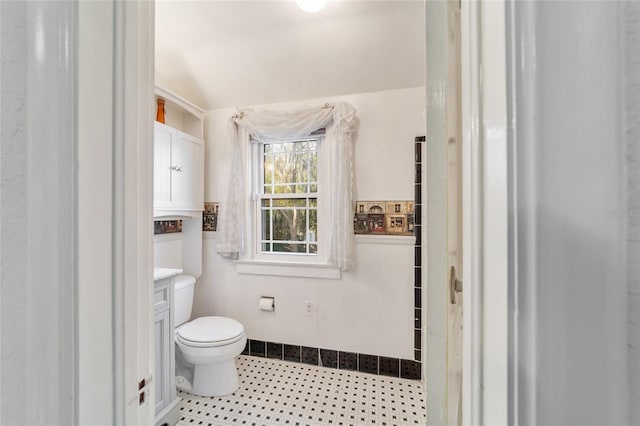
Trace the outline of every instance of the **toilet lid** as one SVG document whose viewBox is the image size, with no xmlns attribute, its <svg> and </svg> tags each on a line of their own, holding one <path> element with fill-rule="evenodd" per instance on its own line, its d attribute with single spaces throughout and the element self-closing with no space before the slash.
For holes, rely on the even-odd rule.
<svg viewBox="0 0 640 426">
<path fill-rule="evenodd" d="M 224 317 L 212 316 L 198 318 L 186 324 L 178 329 L 177 333 L 181 340 L 198 344 L 212 344 L 224 342 L 229 342 L 231 343 L 241 337 L 244 331 L 242 324 L 235 320 Z"/>
</svg>

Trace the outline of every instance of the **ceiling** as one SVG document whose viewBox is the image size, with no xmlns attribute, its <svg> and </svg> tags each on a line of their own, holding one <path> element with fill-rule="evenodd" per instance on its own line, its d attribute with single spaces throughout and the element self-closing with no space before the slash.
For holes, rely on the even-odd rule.
<svg viewBox="0 0 640 426">
<path fill-rule="evenodd" d="M 425 85 L 425 21 L 423 0 L 405 1 L 378 1 L 330 0 L 325 9 L 313 15 L 298 8 L 294 1 L 209 1 L 157 0 L 156 5 L 155 43 L 156 47 L 156 83 L 177 93 L 205 109 L 261 104 L 421 86 Z"/>
</svg>

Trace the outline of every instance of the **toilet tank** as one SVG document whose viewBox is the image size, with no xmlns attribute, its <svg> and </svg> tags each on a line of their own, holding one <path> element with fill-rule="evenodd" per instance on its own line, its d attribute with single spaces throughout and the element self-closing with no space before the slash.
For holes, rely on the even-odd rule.
<svg viewBox="0 0 640 426">
<path fill-rule="evenodd" d="M 176 327 L 188 321 L 191 316 L 195 283 L 195 279 L 193 276 L 185 275 L 179 275 L 174 278 L 175 326 Z"/>
</svg>

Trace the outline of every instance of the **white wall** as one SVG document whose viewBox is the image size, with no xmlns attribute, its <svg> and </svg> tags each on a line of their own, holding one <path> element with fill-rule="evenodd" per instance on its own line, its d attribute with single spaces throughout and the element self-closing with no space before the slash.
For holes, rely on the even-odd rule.
<svg viewBox="0 0 640 426">
<path fill-rule="evenodd" d="M 638 411 L 638 387 L 629 390 L 630 383 L 637 385 L 637 353 L 628 369 L 634 343 L 629 333 L 638 321 L 638 312 L 627 315 L 629 297 L 637 297 L 637 268 L 630 264 L 631 281 L 627 281 L 626 250 L 632 249 L 630 261 L 637 262 L 637 222 L 627 229 L 627 214 L 637 212 L 637 122 L 624 123 L 624 111 L 637 120 L 637 103 L 624 105 L 628 95 L 636 95 L 638 43 L 626 43 L 638 35 L 637 17 L 628 20 L 624 2 L 593 1 L 576 4 L 569 2 L 514 2 L 511 6 L 512 26 L 508 34 L 515 48 L 510 58 L 512 110 L 508 120 L 516 125 L 510 138 L 515 154 L 510 168 L 515 175 L 513 224 L 514 285 L 512 305 L 514 324 L 512 380 L 515 398 L 512 423 L 559 425 L 632 425 L 629 408 Z M 625 52 L 628 68 L 624 76 Z"/>
<path fill-rule="evenodd" d="M 414 252 L 413 239 L 391 239 L 383 237 L 360 238 L 356 246 L 358 264 L 356 272 L 344 273 L 341 280 L 269 277 L 236 274 L 235 263 L 216 255 L 215 239 L 208 234 L 203 241 L 203 274 L 196 286 L 194 316 L 218 314 L 229 316 L 242 322 L 250 338 L 404 358 L 413 360 L 413 275 Z M 412 200 L 414 195 L 414 137 L 425 134 L 425 87 L 318 99 L 268 106 L 275 109 L 303 105 L 315 105 L 338 100 L 349 102 L 357 111 L 359 127 L 355 148 L 357 200 Z M 205 119 L 206 162 L 205 169 L 205 201 L 220 201 L 226 149 L 226 124 L 235 109 L 221 109 L 207 112 Z M 268 313 L 258 311 L 257 302 L 261 295 L 276 296 L 276 312 Z M 314 317 L 305 317 L 304 301 L 316 301 L 318 314 Z"/>
</svg>

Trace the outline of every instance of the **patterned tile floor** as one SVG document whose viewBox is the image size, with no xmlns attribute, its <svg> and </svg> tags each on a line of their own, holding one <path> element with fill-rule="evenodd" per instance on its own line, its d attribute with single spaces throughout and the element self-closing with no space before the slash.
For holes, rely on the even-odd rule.
<svg viewBox="0 0 640 426">
<path fill-rule="evenodd" d="M 239 356 L 237 362 L 240 379 L 240 389 L 233 394 L 225 397 L 201 397 L 178 391 L 181 398 L 181 417 L 178 426 L 261 425 L 340 425 L 344 426 L 381 425 L 393 426 L 406 425 L 426 425 L 426 404 L 422 385 L 419 381 L 395 378 L 344 370 L 332 369 L 257 357 Z"/>
</svg>

